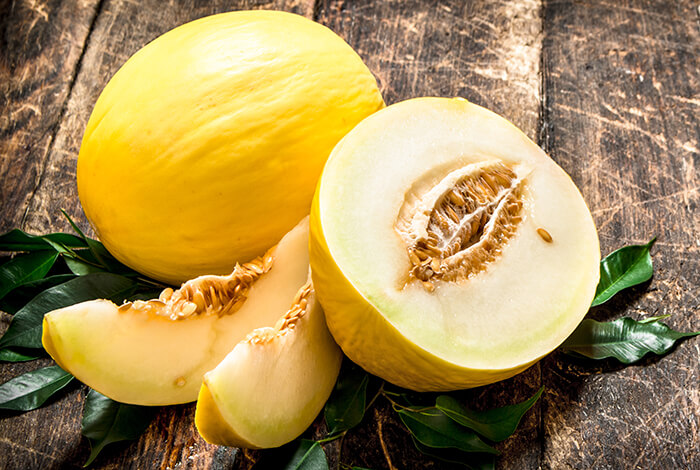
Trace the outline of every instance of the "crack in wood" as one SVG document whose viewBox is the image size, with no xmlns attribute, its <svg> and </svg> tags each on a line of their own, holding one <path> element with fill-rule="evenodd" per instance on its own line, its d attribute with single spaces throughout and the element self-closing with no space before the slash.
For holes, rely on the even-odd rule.
<svg viewBox="0 0 700 470">
<path fill-rule="evenodd" d="M 0 443 L 8 446 L 31 454 L 36 455 L 49 460 L 53 462 L 58 461 L 56 456 L 19 443 L 19 442 L 11 440 L 0 436 Z"/>
</svg>

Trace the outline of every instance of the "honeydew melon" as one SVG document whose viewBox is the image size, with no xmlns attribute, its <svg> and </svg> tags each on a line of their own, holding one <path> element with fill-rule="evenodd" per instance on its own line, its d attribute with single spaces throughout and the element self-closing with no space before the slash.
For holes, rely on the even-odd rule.
<svg viewBox="0 0 700 470">
<path fill-rule="evenodd" d="M 397 103 L 363 120 L 333 150 L 318 185 L 311 213 L 311 262 L 314 284 L 331 332 L 348 357 L 370 372 L 400 386 L 420 391 L 450 390 L 479 386 L 513 376 L 556 348 L 576 327 L 589 308 L 599 278 L 599 245 L 595 226 L 584 200 L 569 176 L 535 144 L 506 119 L 463 99 L 423 98 Z"/>
<path fill-rule="evenodd" d="M 202 18 L 181 26 L 152 41 L 127 61 L 106 86 L 95 105 L 84 134 L 77 165 L 78 192 L 85 214 L 102 242 L 115 257 L 132 268 L 151 277 L 175 285 L 203 274 L 229 274 L 235 264 L 258 256 L 281 239 L 309 210 L 317 180 L 332 148 L 360 120 L 384 106 L 376 80 L 352 48 L 328 28 L 298 15 L 275 11 L 236 11 Z"/>
<path fill-rule="evenodd" d="M 250 448 L 267 448 L 280 446 L 296 438 L 312 423 L 331 393 L 340 369 L 342 354 L 328 331 L 321 308 L 309 283 L 299 293 L 288 313 L 272 328 L 258 329 L 237 345 L 233 350 L 216 368 L 205 375 L 198 399 L 195 420 L 199 433 L 210 443 Z"/>
<path fill-rule="evenodd" d="M 94 389 L 119 402 L 143 405 L 166 405 L 194 401 L 197 397 L 204 373 L 214 368 L 240 341 L 257 328 L 274 325 L 285 313 L 300 288 L 305 285 L 308 275 L 308 218 L 305 218 L 263 257 L 236 267 L 230 276 L 204 276 L 187 282 L 178 290 L 167 289 L 156 300 L 131 302 L 118 306 L 107 300 L 88 301 L 48 313 L 43 320 L 43 345 L 60 366 Z"/>
</svg>

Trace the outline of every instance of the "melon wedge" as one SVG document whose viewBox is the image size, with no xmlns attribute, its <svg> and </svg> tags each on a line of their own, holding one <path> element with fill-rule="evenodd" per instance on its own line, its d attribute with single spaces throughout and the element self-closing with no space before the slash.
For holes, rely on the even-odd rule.
<svg viewBox="0 0 700 470">
<path fill-rule="evenodd" d="M 308 278 L 308 218 L 305 218 L 264 256 L 236 268 L 230 276 L 203 276 L 187 282 L 178 290 L 166 289 L 157 300 L 131 302 L 120 306 L 106 300 L 88 301 L 48 313 L 43 321 L 43 345 L 60 366 L 97 391 L 119 402 L 142 405 L 164 405 L 189 402 L 196 400 L 204 373 L 212 369 L 243 339 L 256 328 L 274 325 L 287 310 L 291 301 Z"/>
<path fill-rule="evenodd" d="M 251 448 L 267 448 L 280 446 L 296 438 L 312 423 L 331 393 L 340 369 L 342 354 L 327 329 L 322 310 L 317 302 L 310 282 L 299 291 L 290 310 L 273 328 L 262 328 L 255 331 L 237 345 L 229 355 L 213 370 L 205 375 L 197 404 L 195 419 L 198 430 L 207 442 L 224 445 Z"/>
<path fill-rule="evenodd" d="M 366 118 L 339 142 L 329 158 L 317 188 L 311 215 L 311 264 L 314 284 L 332 334 L 349 358 L 372 373 L 403 387 L 425 392 L 475 387 L 504 379 L 518 373 L 557 347 L 577 326 L 589 308 L 598 281 L 600 252 L 596 229 L 583 198 L 567 174 L 533 142 L 507 120 L 464 99 L 422 98 L 395 104 Z"/>
</svg>

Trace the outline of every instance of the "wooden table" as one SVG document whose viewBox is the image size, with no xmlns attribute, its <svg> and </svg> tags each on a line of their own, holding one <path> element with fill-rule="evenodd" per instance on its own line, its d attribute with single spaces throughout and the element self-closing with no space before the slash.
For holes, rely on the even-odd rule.
<svg viewBox="0 0 700 470">
<path fill-rule="evenodd" d="M 700 17 L 696 0 L 594 0 L 368 1 L 316 0 L 236 1 L 0 0 L 0 231 L 19 226 L 27 231 L 69 230 L 58 209 L 64 208 L 87 228 L 75 190 L 75 166 L 81 138 L 93 104 L 109 78 L 137 49 L 167 30 L 198 17 L 234 9 L 259 8 L 292 10 L 329 26 L 353 46 L 376 75 L 388 104 L 421 95 L 462 96 L 505 115 L 537 142 L 573 177 L 591 208 L 598 227 L 603 252 L 659 236 L 654 251 L 656 274 L 649 285 L 634 289 L 589 314 L 596 319 L 672 314 L 669 323 L 680 330 L 700 329 L 700 209 Z M 664 358 L 649 357 L 628 368 L 607 361 L 596 364 L 574 361 L 556 352 L 513 380 L 465 393 L 475 407 L 489 407 L 521 400 L 545 384 L 545 394 L 524 420 L 515 436 L 501 445 L 498 468 L 620 468 L 700 469 L 700 341 L 688 340 Z M 85 460 L 89 449 L 79 432 L 84 389 L 78 387 L 44 408 L 24 414 L 0 414 L 0 469 L 77 468 Z M 108 468 L 250 468 L 261 454 L 205 444 L 193 428 L 193 405 L 164 408 L 139 441 L 106 449 L 95 466 Z M 378 469 L 452 468 L 423 457 L 412 446 L 407 434 L 385 403 L 380 403 L 342 444 L 341 462 Z M 37 367 L 35 363 L 0 365 L 0 382 Z M 333 462 L 337 462 L 338 442 L 325 447 Z M 4 314 L 0 332 L 5 330 L 10 318 Z"/>
</svg>

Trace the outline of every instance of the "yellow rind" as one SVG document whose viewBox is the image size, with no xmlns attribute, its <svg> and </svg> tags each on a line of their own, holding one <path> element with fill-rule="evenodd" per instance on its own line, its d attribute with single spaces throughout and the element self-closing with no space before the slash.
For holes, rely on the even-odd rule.
<svg viewBox="0 0 700 470">
<path fill-rule="evenodd" d="M 77 166 L 78 193 L 87 218 L 108 250 L 123 263 L 149 276 L 174 285 L 203 274 L 227 274 L 236 264 L 262 254 L 309 212 L 315 185 L 333 145 L 362 119 L 385 106 L 374 77 L 351 47 L 326 27 L 298 15 L 274 11 L 236 11 L 203 18 L 176 28 L 153 41 L 130 58 L 108 83 L 95 105 L 84 135 Z"/>
<path fill-rule="evenodd" d="M 197 403 L 197 411 L 195 415 L 195 424 L 199 433 L 208 443 L 213 444 L 228 443 L 225 445 L 254 449 L 260 448 L 248 441 L 235 432 L 227 423 L 225 419 L 221 414 L 219 407 L 210 391 L 205 378 L 199 392 Z"/>
<path fill-rule="evenodd" d="M 54 342 L 53 337 L 50 331 L 50 324 L 48 320 L 47 316 L 44 316 L 42 323 L 42 346 L 56 363 L 64 370 L 69 370 L 64 364 L 58 352 L 59 349 Z"/>
</svg>

